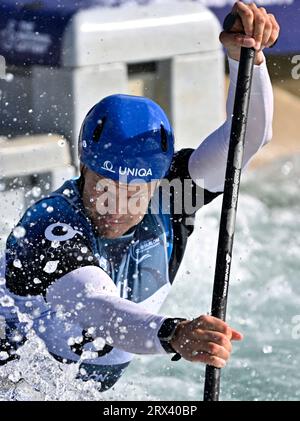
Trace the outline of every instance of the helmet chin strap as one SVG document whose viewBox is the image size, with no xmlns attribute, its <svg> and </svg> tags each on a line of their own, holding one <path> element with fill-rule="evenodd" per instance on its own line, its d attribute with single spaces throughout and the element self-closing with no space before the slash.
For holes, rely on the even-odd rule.
<svg viewBox="0 0 300 421">
<path fill-rule="evenodd" d="M 80 163 L 80 176 L 78 182 L 78 186 L 80 194 L 82 195 L 83 193 L 85 182 L 85 175 L 87 171 L 87 167 L 84 164 Z"/>
</svg>

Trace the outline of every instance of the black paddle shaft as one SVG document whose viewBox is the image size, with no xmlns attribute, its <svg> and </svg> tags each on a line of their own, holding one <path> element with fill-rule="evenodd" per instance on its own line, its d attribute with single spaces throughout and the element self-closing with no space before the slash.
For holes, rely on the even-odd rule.
<svg viewBox="0 0 300 421">
<path fill-rule="evenodd" d="M 231 131 L 225 182 L 218 243 L 212 303 L 211 315 L 225 321 L 232 254 L 239 190 L 246 129 L 253 69 L 255 50 L 251 48 L 241 48 L 241 54 L 236 89 Z M 206 370 L 204 392 L 204 401 L 219 401 L 220 382 L 221 370 L 211 366 L 207 366 Z"/>
</svg>

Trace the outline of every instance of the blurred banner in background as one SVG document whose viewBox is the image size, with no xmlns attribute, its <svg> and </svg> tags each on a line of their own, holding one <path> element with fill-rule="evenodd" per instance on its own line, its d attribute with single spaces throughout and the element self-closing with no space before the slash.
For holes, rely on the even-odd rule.
<svg viewBox="0 0 300 421">
<path fill-rule="evenodd" d="M 79 9 L 85 9 L 95 6 L 120 6 L 124 3 L 130 3 L 130 0 L 79 0 L 75 2 L 71 0 L 23 0 L 19 2 L 12 0 L 1 0 L 0 9 L 0 55 L 5 56 L 7 63 L 12 63 L 17 65 L 32 64 L 37 64 L 58 66 L 61 59 L 60 48 L 64 31 L 69 22 Z M 266 50 L 270 54 L 287 54 L 300 52 L 300 0 L 257 0 L 256 5 L 267 7 L 269 12 L 275 14 L 282 28 L 280 40 L 272 50 Z M 235 2 L 234 0 L 193 0 L 208 7 L 217 15 L 221 22 Z M 148 4 L 155 1 L 149 0 L 138 0 L 137 4 Z M 164 0 L 158 0 L 154 2 L 163 4 Z"/>
</svg>

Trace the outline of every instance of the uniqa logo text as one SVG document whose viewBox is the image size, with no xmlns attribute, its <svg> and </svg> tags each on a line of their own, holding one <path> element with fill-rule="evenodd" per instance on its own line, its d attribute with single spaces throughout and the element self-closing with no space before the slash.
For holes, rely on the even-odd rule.
<svg viewBox="0 0 300 421">
<path fill-rule="evenodd" d="M 141 169 L 134 168 L 122 167 L 120 165 L 119 170 L 119 174 L 129 176 L 129 175 L 134 176 L 138 176 L 142 177 L 150 175 L 151 176 L 152 176 L 152 172 L 151 169 L 146 170 L 146 169 L 143 168 Z"/>
</svg>

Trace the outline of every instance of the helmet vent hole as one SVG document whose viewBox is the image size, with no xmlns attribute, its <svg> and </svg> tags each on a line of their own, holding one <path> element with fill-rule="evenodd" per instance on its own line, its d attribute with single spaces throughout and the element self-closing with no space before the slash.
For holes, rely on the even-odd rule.
<svg viewBox="0 0 300 421">
<path fill-rule="evenodd" d="M 103 118 L 99 120 L 97 125 L 93 133 L 93 138 L 92 136 L 93 141 L 98 142 L 102 133 L 105 123 L 106 119 L 104 116 Z"/>
<path fill-rule="evenodd" d="M 168 139 L 167 134 L 165 129 L 162 124 L 161 127 L 161 147 L 163 152 L 167 152 L 168 150 Z"/>
</svg>

